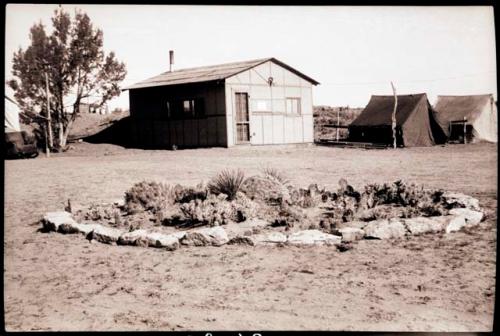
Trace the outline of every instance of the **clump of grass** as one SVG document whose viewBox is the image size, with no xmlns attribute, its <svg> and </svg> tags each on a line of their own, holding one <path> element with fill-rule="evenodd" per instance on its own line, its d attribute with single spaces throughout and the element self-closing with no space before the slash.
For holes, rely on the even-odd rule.
<svg viewBox="0 0 500 336">
<path fill-rule="evenodd" d="M 207 185 L 209 192 L 216 195 L 223 194 L 227 195 L 228 200 L 233 200 L 236 196 L 242 185 L 245 179 L 243 171 L 239 170 L 224 170 L 212 179 Z"/>
<path fill-rule="evenodd" d="M 285 185 L 291 182 L 283 172 L 271 167 L 267 167 L 262 169 L 262 173 L 264 177 L 273 179 Z"/>
</svg>

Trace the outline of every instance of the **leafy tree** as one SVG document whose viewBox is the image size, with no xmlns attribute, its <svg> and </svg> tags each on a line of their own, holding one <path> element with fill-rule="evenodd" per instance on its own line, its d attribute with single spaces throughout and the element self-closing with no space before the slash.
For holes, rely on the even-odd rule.
<svg viewBox="0 0 500 336">
<path fill-rule="evenodd" d="M 106 55 L 103 49 L 103 34 L 102 30 L 95 28 L 87 14 L 80 11 L 76 12 L 73 21 L 69 14 L 60 7 L 54 13 L 52 20 L 53 29 L 52 34 L 48 36 L 43 25 L 39 23 L 33 25 L 30 31 L 31 45 L 24 51 L 21 47 L 13 56 L 13 65 L 12 74 L 14 78 L 6 82 L 15 91 L 14 96 L 22 111 L 29 115 L 47 116 L 47 109 L 46 76 L 48 77 L 50 96 L 50 115 L 52 120 L 53 138 L 48 140 L 54 143 L 55 149 L 61 150 L 66 146 L 67 138 L 72 124 L 80 112 L 80 104 L 85 97 L 100 97 L 96 103 L 100 107 L 112 98 L 120 94 L 119 84 L 126 76 L 125 64 L 116 59 L 113 51 Z M 40 118 L 33 118 L 32 122 L 44 127 L 47 122 Z"/>
</svg>

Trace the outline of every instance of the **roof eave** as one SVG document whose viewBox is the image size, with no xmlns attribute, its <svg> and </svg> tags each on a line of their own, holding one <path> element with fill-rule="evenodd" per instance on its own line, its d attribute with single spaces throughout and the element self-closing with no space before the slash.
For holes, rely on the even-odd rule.
<svg viewBox="0 0 500 336">
<path fill-rule="evenodd" d="M 138 86 L 134 85 L 121 89 L 122 93 L 124 91 L 130 90 L 143 89 L 157 87 L 163 87 L 179 85 L 186 85 L 202 83 L 217 82 L 221 82 L 225 81 L 225 78 L 220 78 L 216 79 L 206 80 L 201 81 L 189 82 L 181 83 L 177 83 L 167 84 L 169 83 L 163 84 L 157 85 L 157 84 L 142 86 Z"/>
</svg>

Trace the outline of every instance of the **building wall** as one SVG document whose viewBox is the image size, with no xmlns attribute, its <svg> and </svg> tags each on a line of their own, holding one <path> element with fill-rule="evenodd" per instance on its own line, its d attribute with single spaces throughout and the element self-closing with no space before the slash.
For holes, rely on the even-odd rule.
<svg viewBox="0 0 500 336">
<path fill-rule="evenodd" d="M 194 147 L 227 146 L 227 134 L 225 112 L 224 83 L 209 82 L 205 83 L 135 89 L 130 90 L 130 109 L 131 119 L 130 142 L 142 148 L 170 148 L 174 145 L 187 148 Z M 204 115 L 199 117 L 174 118 L 167 113 L 167 102 L 185 99 L 203 99 Z"/>
<path fill-rule="evenodd" d="M 249 96 L 250 128 L 250 141 L 251 145 L 302 143 L 310 143 L 314 141 L 313 132 L 312 84 L 291 72 L 272 62 L 266 62 L 256 67 L 226 79 L 225 92 L 226 92 L 227 122 L 228 146 L 236 145 L 235 102 L 235 92 L 247 92 Z M 286 97 L 293 98 L 300 98 L 300 114 L 295 115 L 287 113 L 286 102 Z M 273 77 L 273 83 L 271 87 L 268 83 L 268 77 Z"/>
</svg>

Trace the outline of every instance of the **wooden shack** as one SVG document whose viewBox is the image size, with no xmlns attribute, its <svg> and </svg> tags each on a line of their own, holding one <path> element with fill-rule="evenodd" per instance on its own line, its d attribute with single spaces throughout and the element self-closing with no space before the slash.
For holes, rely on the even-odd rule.
<svg viewBox="0 0 500 336">
<path fill-rule="evenodd" d="M 135 84 L 123 90 L 129 90 L 130 108 L 130 142 L 144 148 L 170 148 L 174 145 L 181 148 L 209 147 L 216 146 L 228 147 L 245 144 L 256 145 L 305 143 L 313 143 L 313 119 L 312 86 L 320 83 L 295 69 L 274 58 L 267 58 L 249 61 L 169 71 Z"/>
</svg>

